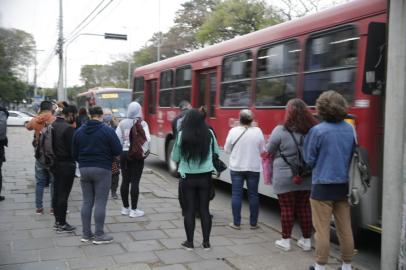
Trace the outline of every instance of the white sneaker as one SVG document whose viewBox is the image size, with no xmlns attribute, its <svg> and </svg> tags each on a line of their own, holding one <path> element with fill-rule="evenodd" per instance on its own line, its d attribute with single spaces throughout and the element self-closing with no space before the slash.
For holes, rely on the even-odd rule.
<svg viewBox="0 0 406 270">
<path fill-rule="evenodd" d="M 282 237 L 282 239 L 275 241 L 275 245 L 276 247 L 281 249 L 285 251 L 289 251 L 291 248 L 290 242 L 290 238 L 286 239 L 283 239 Z"/>
<path fill-rule="evenodd" d="M 297 242 L 297 246 L 299 246 L 304 251 L 310 251 L 311 249 L 311 239 L 309 238 L 305 238 L 301 237 Z"/>
<path fill-rule="evenodd" d="M 129 215 L 130 213 L 130 209 L 128 208 L 122 207 L 121 212 L 122 215 Z"/>
<path fill-rule="evenodd" d="M 138 209 L 132 210 L 131 208 L 129 215 L 129 217 L 133 218 L 138 217 L 144 216 L 144 211 Z"/>
</svg>

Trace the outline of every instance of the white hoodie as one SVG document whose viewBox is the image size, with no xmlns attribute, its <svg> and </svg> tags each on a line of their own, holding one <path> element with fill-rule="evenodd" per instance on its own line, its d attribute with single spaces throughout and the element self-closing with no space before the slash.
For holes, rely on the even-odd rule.
<svg viewBox="0 0 406 270">
<path fill-rule="evenodd" d="M 150 142 L 151 140 L 148 124 L 144 121 L 142 119 L 142 109 L 139 103 L 137 102 L 131 102 L 128 107 L 127 114 L 127 118 L 123 119 L 119 124 L 116 130 L 116 133 L 123 147 L 123 151 L 127 151 L 129 150 L 130 142 L 129 137 L 130 131 L 135 122 L 136 121 L 140 121 L 145 133 L 147 141 Z"/>
</svg>

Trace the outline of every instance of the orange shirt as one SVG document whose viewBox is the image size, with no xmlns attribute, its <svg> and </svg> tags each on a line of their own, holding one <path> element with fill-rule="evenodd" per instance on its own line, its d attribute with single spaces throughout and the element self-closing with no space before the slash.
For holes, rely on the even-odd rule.
<svg viewBox="0 0 406 270">
<path fill-rule="evenodd" d="M 34 130 L 35 132 L 35 136 L 37 136 L 40 132 L 46 123 L 52 123 L 55 121 L 55 117 L 50 111 L 46 111 L 46 112 L 41 113 L 33 118 L 32 119 L 31 121 L 26 124 L 26 128 L 29 130 Z"/>
</svg>

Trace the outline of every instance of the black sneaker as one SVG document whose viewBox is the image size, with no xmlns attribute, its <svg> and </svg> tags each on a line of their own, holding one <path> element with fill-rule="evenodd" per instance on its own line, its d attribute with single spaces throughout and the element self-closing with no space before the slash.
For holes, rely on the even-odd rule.
<svg viewBox="0 0 406 270">
<path fill-rule="evenodd" d="M 57 230 L 59 226 L 59 225 L 56 221 L 53 226 L 53 230 Z"/>
<path fill-rule="evenodd" d="M 183 248 L 189 251 L 193 251 L 194 250 L 194 246 L 193 243 L 186 241 L 184 241 L 181 245 Z"/>
<path fill-rule="evenodd" d="M 95 236 L 94 240 L 92 242 L 93 244 L 98 245 L 103 244 L 107 244 L 113 242 L 114 238 L 111 236 L 105 234 L 101 236 Z"/>
<path fill-rule="evenodd" d="M 67 223 L 63 224 L 65 225 L 59 225 L 56 230 L 57 233 L 70 233 L 75 231 L 76 227 L 71 225 Z"/>
<path fill-rule="evenodd" d="M 95 236 L 94 235 L 93 233 L 91 236 L 85 236 L 83 235 L 81 239 L 81 242 L 88 243 L 93 240 Z"/>
<path fill-rule="evenodd" d="M 4 196 L 0 196 L 0 201 L 6 200 L 5 199 L 5 197 Z"/>
<path fill-rule="evenodd" d="M 211 247 L 210 242 L 203 242 L 202 244 L 202 248 L 207 251 L 211 250 Z"/>
<path fill-rule="evenodd" d="M 113 192 L 112 194 L 112 198 L 116 200 L 117 198 L 118 200 L 118 196 L 116 192 Z"/>
<path fill-rule="evenodd" d="M 315 270 L 315 267 L 313 266 L 309 266 L 309 270 Z"/>
</svg>

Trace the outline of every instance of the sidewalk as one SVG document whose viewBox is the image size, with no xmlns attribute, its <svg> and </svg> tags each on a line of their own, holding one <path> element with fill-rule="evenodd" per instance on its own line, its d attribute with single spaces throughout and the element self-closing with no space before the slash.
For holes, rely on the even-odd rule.
<svg viewBox="0 0 406 270">
<path fill-rule="evenodd" d="M 53 230 L 54 218 L 49 213 L 49 190 L 44 195 L 45 215 L 36 215 L 34 203 L 35 193 L 33 150 L 31 144 L 32 134 L 23 128 L 9 128 L 9 146 L 6 150 L 7 162 L 3 164 L 3 190 L 6 200 L 0 203 L 0 270 L 13 270 L 18 269 L 41 270 L 56 269 L 60 270 L 77 269 L 163 270 L 208 269 L 212 270 L 251 269 L 299 270 L 306 269 L 314 261 L 314 252 L 303 252 L 294 244 L 291 252 L 284 252 L 274 247 L 274 241 L 280 238 L 280 233 L 264 223 L 260 223 L 260 230 L 250 230 L 248 225 L 248 215 L 244 211 L 241 231 L 236 231 L 226 226 L 231 220 L 230 205 L 213 201 L 211 205 L 211 211 L 214 215 L 211 237 L 212 251 L 205 251 L 198 247 L 202 241 L 200 222 L 196 220 L 195 250 L 190 252 L 180 248 L 180 243 L 186 239 L 183 222 L 177 198 L 177 183 L 164 178 L 146 168 L 141 180 L 139 204 L 146 214 L 144 217 L 131 219 L 120 215 L 121 200 L 108 200 L 105 231 L 113 236 L 115 240 L 112 244 L 97 246 L 80 242 L 81 231 L 80 208 L 82 200 L 79 179 L 75 179 L 74 187 L 70 196 L 68 222 L 77 227 L 76 234 L 56 234 Z M 329 269 L 337 269 L 340 264 L 334 258 L 330 258 Z"/>
</svg>

